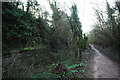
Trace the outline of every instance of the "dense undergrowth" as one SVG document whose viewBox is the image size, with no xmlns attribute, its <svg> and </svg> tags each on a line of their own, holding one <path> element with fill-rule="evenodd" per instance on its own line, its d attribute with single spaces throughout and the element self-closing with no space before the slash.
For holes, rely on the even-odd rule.
<svg viewBox="0 0 120 80">
<path fill-rule="evenodd" d="M 2 22 L 3 32 L 2 36 L 3 40 L 3 46 L 2 44 L 3 49 L 3 53 L 2 55 L 3 59 L 2 61 L 3 65 L 3 69 L 2 74 L 3 72 L 3 78 L 81 78 L 83 70 L 82 67 L 84 64 L 84 62 L 82 62 L 82 51 L 84 51 L 87 47 L 87 37 L 85 34 L 83 35 L 81 27 L 82 27 L 81 22 L 80 24 L 79 18 L 77 12 L 77 7 L 74 3 L 71 8 L 71 15 L 69 16 L 63 11 L 59 9 L 59 7 L 56 2 L 49 2 L 52 12 L 52 16 L 46 11 L 42 11 L 37 1 L 32 1 L 34 2 L 27 2 L 27 4 L 23 4 L 22 2 L 6 2 L 2 3 Z M 57 69 L 55 68 L 59 66 L 59 65 L 63 65 Z M 48 17 L 52 17 L 52 20 L 49 20 Z M 53 71 L 56 69 L 57 73 Z M 59 68 L 63 68 L 60 71 Z"/>
<path fill-rule="evenodd" d="M 74 78 L 82 78 L 83 76 L 84 71 L 83 67 L 85 63 L 83 60 L 82 63 L 79 59 L 75 59 L 73 58 L 74 54 L 67 50 L 65 50 L 64 49 L 64 54 L 61 54 L 63 51 L 61 51 L 58 53 L 52 53 L 52 52 L 48 54 L 47 52 L 47 54 L 43 53 L 40 52 L 42 51 L 37 50 L 35 51 L 30 51 L 18 53 L 12 54 L 11 57 L 3 57 L 3 78 L 9 78 L 7 77 L 14 78 L 46 78 L 44 79 L 51 78 L 51 79 L 58 78 L 65 78 L 69 79 Z M 63 70 L 64 68 L 59 71 L 59 69 L 53 70 L 60 64 L 61 64 L 68 70 L 66 71 Z M 61 66 L 60 68 L 62 68 Z M 52 56 L 49 56 L 50 55 Z M 67 57 L 64 57 L 65 56 Z"/>
</svg>

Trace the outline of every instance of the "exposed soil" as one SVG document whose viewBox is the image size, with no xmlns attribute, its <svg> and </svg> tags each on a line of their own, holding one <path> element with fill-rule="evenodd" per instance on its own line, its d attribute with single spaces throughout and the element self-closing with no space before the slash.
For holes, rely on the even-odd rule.
<svg viewBox="0 0 120 80">
<path fill-rule="evenodd" d="M 82 53 L 84 54 L 82 54 L 84 59 L 86 60 L 86 63 L 84 67 L 85 73 L 82 75 L 85 75 L 84 78 L 93 78 L 94 76 L 93 72 L 94 73 L 93 67 L 94 67 L 93 61 L 94 63 L 94 52 L 91 48 L 90 46 L 89 48 L 85 50 L 86 51 Z"/>
</svg>

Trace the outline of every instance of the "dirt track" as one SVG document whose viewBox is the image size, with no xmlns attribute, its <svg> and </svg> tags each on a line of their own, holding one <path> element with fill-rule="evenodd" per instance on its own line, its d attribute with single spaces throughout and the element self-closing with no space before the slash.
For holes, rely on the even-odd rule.
<svg viewBox="0 0 120 80">
<path fill-rule="evenodd" d="M 107 56 L 102 55 L 102 53 L 101 53 L 92 45 L 90 45 L 92 50 L 93 50 L 94 54 L 93 52 L 94 56 L 94 57 L 92 61 L 93 61 L 91 65 L 93 65 L 93 70 L 92 68 L 93 72 L 93 78 L 118 78 L 118 64 L 113 62 L 113 61 L 106 57 Z"/>
</svg>

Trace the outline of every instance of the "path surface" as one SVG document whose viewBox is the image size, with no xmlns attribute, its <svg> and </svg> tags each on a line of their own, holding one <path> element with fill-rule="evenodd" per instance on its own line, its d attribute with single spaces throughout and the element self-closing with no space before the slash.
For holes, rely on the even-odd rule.
<svg viewBox="0 0 120 80">
<path fill-rule="evenodd" d="M 118 65 L 108 58 L 105 56 L 101 54 L 103 53 L 101 53 L 92 45 L 90 45 L 92 50 L 94 51 L 93 66 L 94 64 L 93 69 L 94 73 L 93 74 L 94 76 L 92 77 L 97 78 L 118 78 Z"/>
</svg>

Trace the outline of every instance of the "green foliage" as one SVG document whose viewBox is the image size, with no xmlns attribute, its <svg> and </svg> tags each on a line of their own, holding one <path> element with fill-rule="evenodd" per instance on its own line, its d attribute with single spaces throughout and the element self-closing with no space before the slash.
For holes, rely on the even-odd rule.
<svg viewBox="0 0 120 80">
<path fill-rule="evenodd" d="M 68 67 L 69 69 L 75 67 L 80 66 L 84 66 L 84 63 L 82 62 L 78 64 L 75 64 L 71 66 Z"/>
<path fill-rule="evenodd" d="M 73 60 L 76 52 L 79 52 L 81 53 L 86 47 L 87 41 L 87 36 L 82 34 L 82 30 L 81 28 L 82 26 L 79 20 L 79 18 L 77 12 L 77 6 L 75 5 L 72 6 L 72 12 L 69 21 L 68 18 L 67 19 L 68 14 L 67 14 L 63 11 L 59 9 L 56 2 L 49 2 L 52 12 L 53 12 L 52 17 L 52 21 L 49 21 L 48 17 L 49 15 L 47 11 L 43 12 L 40 15 L 39 12 L 41 8 L 39 8 L 39 5 L 36 0 L 35 2 L 27 2 L 27 4 L 11 2 L 9 3 L 3 3 L 2 6 L 3 7 L 2 14 L 3 19 L 2 17 L 3 25 L 2 23 L 3 29 L 3 50 L 5 58 L 2 60 L 5 62 L 3 70 L 3 77 L 6 78 L 10 78 L 8 77 L 15 78 L 19 77 L 22 78 L 27 78 L 25 77 L 34 78 L 52 78 L 50 77 L 57 78 L 65 78 L 70 76 L 75 77 L 82 77 L 80 76 L 75 76 L 74 73 L 78 73 L 82 70 L 71 70 L 71 71 L 67 73 L 61 72 L 59 74 L 55 74 L 51 73 L 51 69 L 55 68 L 59 63 L 64 64 L 67 68 L 71 67 L 68 65 L 73 64 L 72 67 L 80 66 L 84 66 L 84 63 L 76 64 L 72 62 Z M 6 60 L 6 55 L 9 56 Z M 26 10 L 24 10 L 25 5 L 26 6 Z M 73 50 L 75 49 L 75 53 Z M 69 22 L 70 19 L 71 22 Z M 10 66 L 10 68 L 7 67 Z M 21 7 L 22 4 L 22 9 Z"/>
<path fill-rule="evenodd" d="M 62 73 L 54 74 L 54 73 L 53 74 L 51 70 L 48 70 L 42 73 L 37 73 L 32 75 L 32 78 L 45 78 L 45 79 L 48 79 L 49 78 L 49 79 L 55 79 L 55 78 L 65 78 L 65 79 L 69 79 L 69 78 L 81 78 L 81 76 L 79 75 L 80 73 L 78 73 L 79 71 L 80 70 L 81 73 L 83 73 L 84 72 L 84 70 L 81 70 L 82 69 L 70 70 L 70 71 L 65 73 L 64 72 L 61 72 Z M 71 68 L 78 66 L 81 64 L 82 66 L 84 63 L 80 63 L 80 64 L 73 64 L 73 63 L 71 63 L 71 61 L 69 60 L 63 62 L 64 63 L 64 65 L 69 65 L 72 64 L 72 67 Z M 50 69 L 53 69 L 56 68 L 56 66 L 58 66 L 58 63 L 54 63 L 49 66 Z M 67 66 L 67 68 L 70 68 L 70 66 Z M 74 75 L 74 74 L 76 74 Z M 75 65 L 75 66 L 74 65 Z M 77 74 L 78 73 L 78 74 Z"/>
<path fill-rule="evenodd" d="M 38 45 L 30 46 L 26 47 L 22 49 L 22 51 L 26 51 L 35 50 L 39 50 L 47 48 L 45 47 L 47 46 L 40 44 L 36 44 Z"/>
<path fill-rule="evenodd" d="M 48 27 L 50 26 L 48 24 L 44 19 L 40 18 L 35 18 L 31 13 L 27 13 L 24 11 L 18 8 L 13 4 L 15 3 L 3 3 L 2 7 L 3 7 L 2 13 L 3 19 L 2 18 L 3 26 L 2 24 L 3 28 L 3 49 L 5 49 L 5 50 L 2 50 L 5 51 L 7 49 L 5 48 L 9 49 L 9 46 L 16 47 L 19 45 L 22 46 L 22 45 L 26 45 L 27 43 L 32 41 L 33 37 L 35 38 L 33 39 L 37 39 L 36 41 L 38 44 L 41 43 L 41 40 L 40 40 L 42 37 L 42 42 L 46 43 L 49 43 L 48 39 L 49 40 L 50 38 L 49 33 L 51 33 L 52 29 Z M 14 45 L 12 44 L 16 44 L 18 45 Z"/>
<path fill-rule="evenodd" d="M 34 29 L 35 31 L 35 27 L 33 27 L 33 24 L 30 24 L 34 22 L 35 18 L 30 14 L 28 14 L 23 11 L 19 9 L 12 3 L 3 3 L 2 7 L 3 5 L 2 15 L 4 18 L 2 19 L 3 25 L 2 24 L 3 28 L 3 43 L 8 45 L 17 44 L 22 44 L 20 43 L 24 44 L 28 41 L 27 40 L 31 39 L 29 38 L 31 37 L 35 34 Z M 24 19 L 25 18 L 27 19 Z"/>
<path fill-rule="evenodd" d="M 68 17 L 68 19 L 70 23 L 71 28 L 73 36 L 72 35 L 72 40 L 71 44 L 72 42 L 71 46 L 73 47 L 71 47 L 73 51 L 75 54 L 75 58 L 77 58 L 77 57 L 81 59 L 82 56 L 81 53 L 86 47 L 87 38 L 84 34 L 84 36 L 82 36 L 82 28 L 81 30 L 82 26 L 81 23 L 80 23 L 78 15 L 77 7 L 74 3 L 74 5 L 72 5 L 71 10 L 71 15 L 72 16 Z"/>
<path fill-rule="evenodd" d="M 58 21 L 62 15 L 60 12 L 60 8 L 58 8 L 56 1 L 51 2 L 50 0 L 49 1 L 49 2 L 51 9 L 53 13 L 52 16 L 52 20 L 53 18 L 52 24 L 54 28 L 59 26 L 58 23 Z"/>
</svg>

